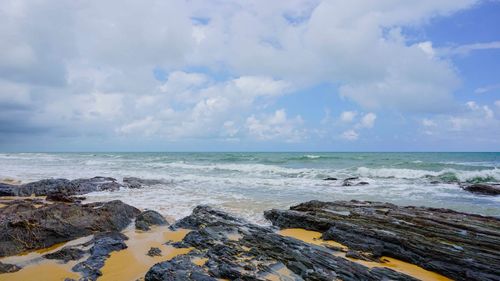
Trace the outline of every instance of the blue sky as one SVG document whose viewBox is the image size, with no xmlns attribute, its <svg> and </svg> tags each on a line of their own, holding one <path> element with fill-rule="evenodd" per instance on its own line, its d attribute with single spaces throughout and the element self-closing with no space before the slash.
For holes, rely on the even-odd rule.
<svg viewBox="0 0 500 281">
<path fill-rule="evenodd" d="M 1 1 L 0 7 L 0 151 L 499 151 L 500 140 L 500 1 L 449 0 L 435 1 L 304 1 L 156 1 L 72 1 Z"/>
</svg>

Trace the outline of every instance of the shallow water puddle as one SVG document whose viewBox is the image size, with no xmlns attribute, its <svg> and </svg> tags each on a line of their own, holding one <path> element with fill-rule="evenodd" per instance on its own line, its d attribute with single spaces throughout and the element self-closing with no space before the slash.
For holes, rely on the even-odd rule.
<svg viewBox="0 0 500 281">
<path fill-rule="evenodd" d="M 175 248 L 169 245 L 163 244 L 167 241 L 178 242 L 182 240 L 189 230 L 180 229 L 176 231 L 172 231 L 165 225 L 160 227 L 156 227 L 147 232 L 137 231 L 132 226 L 123 232 L 130 239 L 126 241 L 128 248 L 123 250 L 111 253 L 110 258 L 107 259 L 104 266 L 101 270 L 103 274 L 98 280 L 101 281 L 111 280 L 109 281 L 124 280 L 136 280 L 142 278 L 145 274 L 154 264 L 171 259 L 178 255 L 186 254 L 190 252 L 193 248 Z M 151 247 L 158 247 L 161 251 L 161 256 L 150 257 L 147 254 Z"/>
<path fill-rule="evenodd" d="M 377 267 L 386 267 L 413 277 L 418 279 L 432 281 L 452 281 L 449 278 L 434 272 L 426 270 L 416 265 L 405 262 L 394 258 L 383 256 L 381 259 L 384 263 L 372 262 L 345 257 L 345 253 L 343 251 L 349 249 L 345 245 L 329 240 L 322 240 L 320 232 L 313 231 L 297 228 L 292 228 L 290 229 L 284 229 L 279 231 L 278 233 L 284 236 L 291 237 L 312 244 L 326 247 L 331 246 L 343 249 L 334 255 L 342 257 L 370 268 Z"/>
<path fill-rule="evenodd" d="M 198 258 L 194 258 L 190 261 L 194 264 L 199 266 L 203 266 L 208 260 L 208 258 L 200 258 L 196 257 Z"/>
</svg>

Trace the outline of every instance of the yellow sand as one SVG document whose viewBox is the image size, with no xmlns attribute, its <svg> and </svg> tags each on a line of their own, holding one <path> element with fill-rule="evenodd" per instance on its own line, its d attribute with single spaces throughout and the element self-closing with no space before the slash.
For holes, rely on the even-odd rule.
<svg viewBox="0 0 500 281">
<path fill-rule="evenodd" d="M 208 260 L 208 258 L 193 258 L 192 261 L 192 263 L 197 265 L 199 266 L 203 266 Z"/>
<path fill-rule="evenodd" d="M 365 261 L 346 257 L 344 252 L 339 252 L 334 255 L 343 257 L 357 263 L 361 264 L 370 268 L 377 267 L 386 267 L 413 277 L 419 279 L 429 281 L 452 281 L 449 278 L 431 271 L 426 270 L 416 265 L 412 264 L 393 258 L 384 256 L 382 259 L 383 263 Z M 323 246 L 328 245 L 339 247 L 346 251 L 347 247 L 339 243 L 332 241 L 326 241 L 321 239 L 321 233 L 297 228 L 290 229 L 284 229 L 279 232 L 281 235 L 295 238 L 303 241 L 307 243 Z"/>
<path fill-rule="evenodd" d="M 103 276 L 98 279 L 99 281 L 136 280 L 144 276 L 149 269 L 155 264 L 159 262 L 169 260 L 178 255 L 186 254 L 192 250 L 192 248 L 175 248 L 171 246 L 164 245 L 165 241 L 170 241 L 177 242 L 182 240 L 189 231 L 182 229 L 174 232 L 165 227 L 157 227 L 147 232 L 137 231 L 131 227 L 123 233 L 128 236 L 130 240 L 126 241 L 128 248 L 117 252 L 112 252 L 110 258 L 106 260 L 104 267 L 101 269 Z M 151 247 L 155 247 L 160 248 L 162 252 L 160 256 L 151 257 L 146 255 Z"/>
<path fill-rule="evenodd" d="M 28 266 L 24 268 L 17 272 L 4 274 L 0 274 L 0 281 L 26 281 L 30 280 L 45 281 L 56 281 L 63 280 L 66 278 L 71 278 L 77 280 L 80 278 L 80 275 L 76 273 L 71 271 L 68 267 L 68 265 L 62 264 L 52 260 L 47 260 L 39 264 Z"/>
</svg>

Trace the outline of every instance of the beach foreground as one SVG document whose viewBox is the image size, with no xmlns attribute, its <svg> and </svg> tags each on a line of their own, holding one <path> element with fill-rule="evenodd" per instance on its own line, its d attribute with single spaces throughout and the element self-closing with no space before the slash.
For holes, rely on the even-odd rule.
<svg viewBox="0 0 500 281">
<path fill-rule="evenodd" d="M 264 215 L 274 226 L 257 225 L 210 206 L 202 205 L 195 208 L 189 216 L 169 223 L 161 214 L 151 210 L 141 210 L 117 200 L 107 202 L 85 203 L 81 195 L 90 192 L 123 188 L 113 178 L 96 178 L 73 180 L 44 180 L 24 185 L 0 184 L 0 223 L 3 231 L 0 235 L 0 280 L 500 280 L 500 219 L 444 209 L 417 207 L 401 207 L 393 204 L 363 201 L 307 202 L 292 207 L 288 210 L 274 209 L 266 211 Z M 140 184 L 140 179 L 126 181 L 130 184 Z"/>
</svg>

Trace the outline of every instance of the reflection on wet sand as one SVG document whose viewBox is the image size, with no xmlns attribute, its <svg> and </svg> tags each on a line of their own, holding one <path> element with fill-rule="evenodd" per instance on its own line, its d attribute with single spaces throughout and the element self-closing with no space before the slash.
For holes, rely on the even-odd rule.
<svg viewBox="0 0 500 281">
<path fill-rule="evenodd" d="M 330 240 L 326 241 L 321 239 L 321 233 L 319 232 L 296 228 L 289 229 L 285 229 L 278 231 L 281 235 L 294 238 L 308 243 L 331 248 L 334 247 L 342 250 L 335 253 L 336 256 L 343 257 L 357 263 L 361 264 L 370 268 L 377 267 L 386 267 L 422 280 L 437 281 L 451 281 L 451 279 L 439 274 L 424 269 L 418 266 L 399 260 L 389 257 L 383 256 L 381 259 L 382 263 L 360 260 L 346 257 L 345 254 L 348 248 L 344 245 Z"/>
</svg>

